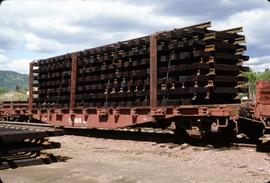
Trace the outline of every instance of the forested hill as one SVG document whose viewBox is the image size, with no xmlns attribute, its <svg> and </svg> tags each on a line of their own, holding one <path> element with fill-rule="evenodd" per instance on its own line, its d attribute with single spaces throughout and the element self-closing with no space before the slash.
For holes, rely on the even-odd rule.
<svg viewBox="0 0 270 183">
<path fill-rule="evenodd" d="M 3 90 L 27 90 L 28 86 L 28 75 L 24 74 L 22 74 L 12 71 L 8 71 L 0 70 L 0 89 Z"/>
</svg>

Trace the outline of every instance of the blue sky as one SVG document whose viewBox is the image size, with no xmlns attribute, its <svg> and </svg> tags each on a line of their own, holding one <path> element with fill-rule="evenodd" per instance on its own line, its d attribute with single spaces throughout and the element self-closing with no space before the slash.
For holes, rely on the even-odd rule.
<svg viewBox="0 0 270 183">
<path fill-rule="evenodd" d="M 159 31 L 187 26 L 208 21 L 212 21 L 212 28 L 219 30 L 243 26 L 248 48 L 246 54 L 252 58 L 246 64 L 256 71 L 262 71 L 266 68 L 270 67 L 270 3 L 266 0 L 159 0 L 62 0 L 7 0 L 2 3 L 0 7 L 0 70 L 13 70 L 22 73 L 28 73 L 28 63 L 33 60 L 44 58 L 75 51 L 111 43 L 148 34 Z"/>
</svg>

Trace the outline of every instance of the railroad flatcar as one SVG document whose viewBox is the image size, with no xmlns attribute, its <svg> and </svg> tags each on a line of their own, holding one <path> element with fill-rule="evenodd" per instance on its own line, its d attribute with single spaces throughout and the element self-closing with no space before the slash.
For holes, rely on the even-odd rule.
<svg viewBox="0 0 270 183">
<path fill-rule="evenodd" d="M 238 112 L 241 107 L 240 95 L 247 92 L 246 78 L 243 77 L 243 72 L 248 71 L 248 67 L 242 65 L 250 58 L 243 53 L 246 49 L 244 35 L 238 34 L 243 31 L 241 27 L 220 31 L 210 30 L 211 22 L 207 22 L 187 27 L 155 33 L 151 35 L 107 45 L 66 54 L 50 58 L 37 60 L 30 63 L 29 84 L 29 98 L 27 111 L 20 111 L 19 116 L 24 114 L 31 120 L 35 120 L 58 126 L 92 128 L 104 128 L 109 129 L 131 127 L 142 127 L 147 126 L 163 128 L 174 127 L 176 134 L 186 134 L 195 138 L 200 138 L 209 132 L 218 132 L 229 136 L 237 134 L 237 120 L 239 116 Z"/>
</svg>

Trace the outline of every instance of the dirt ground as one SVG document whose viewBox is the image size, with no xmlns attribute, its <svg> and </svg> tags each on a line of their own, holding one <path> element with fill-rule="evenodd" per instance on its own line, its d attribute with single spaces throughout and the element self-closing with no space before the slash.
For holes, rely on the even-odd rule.
<svg viewBox="0 0 270 183">
<path fill-rule="evenodd" d="M 237 149 L 233 148 L 227 149 L 216 149 L 208 147 L 200 147 L 190 146 L 186 144 L 178 145 L 170 143 L 160 143 L 145 141 L 121 140 L 66 135 L 66 136 L 51 138 L 51 141 L 57 141 L 62 143 L 62 148 L 50 151 L 57 155 L 61 156 L 63 161 L 47 165 L 42 165 L 13 169 L 9 169 L 0 171 L 0 177 L 4 183 L 45 183 L 49 182 L 64 183 L 72 182 L 83 183 L 138 183 L 151 182 L 155 183 L 184 182 L 245 182 L 257 182 L 261 183 L 270 181 L 270 153 L 259 153 L 250 148 L 243 148 Z"/>
</svg>

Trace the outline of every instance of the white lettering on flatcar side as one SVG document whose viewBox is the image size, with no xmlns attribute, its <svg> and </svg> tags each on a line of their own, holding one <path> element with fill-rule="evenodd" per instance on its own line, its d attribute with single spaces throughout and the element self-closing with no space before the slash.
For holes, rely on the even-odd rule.
<svg viewBox="0 0 270 183">
<path fill-rule="evenodd" d="M 75 117 L 74 120 L 74 124 L 85 124 L 88 123 L 84 120 L 81 120 L 83 119 L 79 117 Z M 70 117 L 69 119 L 69 123 L 72 123 L 72 119 Z"/>
</svg>

